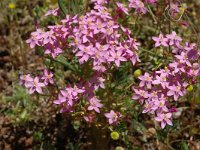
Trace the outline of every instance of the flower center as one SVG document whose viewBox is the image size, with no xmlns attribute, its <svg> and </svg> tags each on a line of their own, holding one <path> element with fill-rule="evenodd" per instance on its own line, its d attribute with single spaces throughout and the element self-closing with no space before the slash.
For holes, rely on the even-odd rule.
<svg viewBox="0 0 200 150">
<path fill-rule="evenodd" d="M 51 77 L 51 75 L 48 75 L 47 78 L 50 79 Z"/>
<path fill-rule="evenodd" d="M 37 86 L 38 83 L 35 81 L 34 82 L 34 86 Z"/>
</svg>

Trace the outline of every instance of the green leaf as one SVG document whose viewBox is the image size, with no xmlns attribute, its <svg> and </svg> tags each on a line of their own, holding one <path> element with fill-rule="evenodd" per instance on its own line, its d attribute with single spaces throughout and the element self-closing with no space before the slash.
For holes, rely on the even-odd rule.
<svg viewBox="0 0 200 150">
<path fill-rule="evenodd" d="M 66 17 L 67 11 L 66 6 L 64 4 L 63 0 L 58 0 L 58 4 L 61 11 L 64 17 L 65 15 Z"/>
<path fill-rule="evenodd" d="M 69 63 L 68 62 L 66 58 L 64 56 L 60 55 L 57 57 L 56 57 L 55 61 L 65 66 L 71 70 L 77 72 L 78 72 L 77 68 L 76 68 Z"/>
<path fill-rule="evenodd" d="M 181 150 L 189 150 L 188 144 L 185 142 L 181 142 L 180 146 Z"/>
<path fill-rule="evenodd" d="M 70 2 L 73 13 L 73 14 L 77 13 L 77 9 L 78 5 L 76 5 L 76 0 L 71 0 L 71 2 Z"/>
</svg>

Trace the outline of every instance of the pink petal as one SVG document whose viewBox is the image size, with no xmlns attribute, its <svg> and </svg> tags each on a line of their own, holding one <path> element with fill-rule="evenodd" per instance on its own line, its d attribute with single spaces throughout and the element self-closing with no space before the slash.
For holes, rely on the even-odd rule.
<svg viewBox="0 0 200 150">
<path fill-rule="evenodd" d="M 42 94 L 42 91 L 41 87 L 36 87 L 36 91 L 41 94 Z"/>
<path fill-rule="evenodd" d="M 166 126 L 166 122 L 162 121 L 161 123 L 161 127 L 162 129 Z"/>
</svg>

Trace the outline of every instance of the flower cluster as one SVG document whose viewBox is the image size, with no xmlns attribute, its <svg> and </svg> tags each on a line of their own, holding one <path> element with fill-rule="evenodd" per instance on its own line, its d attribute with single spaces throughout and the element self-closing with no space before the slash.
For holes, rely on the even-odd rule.
<svg viewBox="0 0 200 150">
<path fill-rule="evenodd" d="M 130 61 L 134 64 L 139 60 L 137 53 L 139 43 L 134 39 L 130 36 L 130 32 L 126 29 L 113 20 L 106 7 L 100 5 L 96 5 L 92 11 L 86 13 L 86 15 L 79 18 L 79 25 L 74 31 L 74 42 L 71 42 L 71 44 L 74 48 L 73 51 L 79 60 L 80 64 L 82 64 L 92 59 L 93 65 L 93 69 L 100 72 L 105 72 L 107 68 L 108 68 L 114 63 L 118 68 L 121 62 Z"/>
<path fill-rule="evenodd" d="M 31 33 L 31 38 L 26 41 L 33 49 L 35 46 L 44 47 L 44 54 L 49 55 L 54 59 L 59 55 L 66 52 L 75 55 L 81 65 L 85 64 L 93 69 L 91 73 L 86 79 L 80 77 L 79 84 L 72 85 L 68 84 L 65 88 L 58 91 L 58 97 L 54 99 L 54 104 L 59 105 L 61 108 L 60 112 L 72 112 L 76 110 L 76 108 L 81 108 L 83 117 L 87 122 L 91 122 L 95 121 L 98 114 L 104 112 L 104 116 L 108 119 L 109 124 L 117 124 L 118 120 L 123 116 L 118 112 L 111 110 L 108 112 L 103 108 L 107 105 L 97 94 L 99 89 L 104 89 L 105 87 L 106 76 L 112 66 L 120 67 L 123 62 L 132 62 L 133 65 L 140 61 L 137 53 L 139 44 L 135 39 L 131 37 L 131 32 L 116 21 L 111 15 L 108 8 L 104 7 L 110 0 L 92 0 L 94 3 L 94 7 L 84 15 L 78 16 L 79 15 L 73 16 L 68 15 L 57 24 L 49 26 L 46 30 L 38 28 L 36 31 Z M 166 67 L 154 72 L 152 76 L 147 72 L 143 75 L 138 77 L 140 82 L 138 87 L 133 87 L 134 94 L 132 99 L 138 99 L 141 104 L 144 104 L 144 108 L 143 113 L 150 113 L 155 114 L 155 120 L 161 123 L 161 127 L 164 128 L 167 124 L 172 125 L 172 112 L 175 110 L 169 102 L 173 100 L 177 101 L 179 97 L 186 95 L 186 89 L 195 83 L 195 77 L 199 76 L 199 65 L 197 62 L 200 56 L 195 44 L 188 43 L 182 44 L 182 38 L 180 37 L 173 31 L 172 33 L 165 36 L 161 34 L 157 37 L 153 37 L 156 47 L 162 46 L 167 48 L 171 47 L 175 60 Z M 54 84 L 53 74 L 47 70 L 44 70 L 43 76 L 34 78 L 29 74 L 20 76 L 20 84 L 25 86 L 29 91 L 30 94 L 37 92 L 42 94 L 44 87 L 50 84 Z M 147 11 L 146 4 L 155 4 L 158 0 L 129 0 L 129 8 L 134 8 L 136 13 L 141 13 L 145 14 Z M 130 11 L 123 3 L 116 2 L 117 10 L 118 15 L 123 14 L 129 15 Z M 51 15 L 58 16 L 60 12 L 58 8 L 47 12 L 46 16 Z M 141 72 L 137 72 L 137 76 Z M 175 10 L 177 8 L 171 7 Z"/>
<path fill-rule="evenodd" d="M 42 88 L 43 88 L 49 84 L 54 84 L 53 75 L 53 73 L 46 70 L 44 70 L 44 72 L 42 76 L 43 77 L 33 77 L 35 78 L 31 77 L 31 75 L 29 74 L 25 75 L 21 75 L 20 78 L 20 83 L 18 84 L 23 85 L 29 90 L 29 94 L 33 94 L 35 91 L 41 94 L 43 93 Z"/>
<path fill-rule="evenodd" d="M 69 48 L 69 46 L 67 42 L 66 42 L 73 34 L 73 26 L 71 26 L 75 23 L 77 23 L 77 19 L 76 16 L 72 17 L 71 18 L 68 14 L 65 19 L 61 21 L 65 25 L 60 25 L 48 26 L 48 29 L 50 30 L 46 31 L 46 32 L 41 29 L 37 29 L 36 31 L 31 33 L 31 38 L 26 41 L 29 45 L 30 43 L 30 47 L 33 48 L 37 45 L 37 46 L 44 47 L 44 54 L 50 55 L 54 58 L 63 52 L 64 52 L 65 49 Z"/>
<path fill-rule="evenodd" d="M 99 5 L 95 5 L 94 10 L 92 10 L 85 15 L 78 18 L 77 16 L 72 17 L 67 15 L 65 19 L 61 20 L 62 25 L 49 26 L 49 31 L 44 32 L 43 30 L 39 29 L 36 31 L 31 33 L 31 38 L 26 41 L 29 43 L 31 48 L 34 48 L 36 45 L 44 47 L 45 54 L 49 54 L 54 58 L 61 53 L 66 49 L 70 47 L 78 58 L 81 65 L 82 64 L 92 59 L 93 65 L 93 69 L 98 71 L 103 72 L 113 63 L 119 68 L 121 62 L 130 61 L 134 64 L 139 60 L 137 53 L 139 43 L 134 39 L 130 36 L 130 31 L 121 26 L 115 21 L 113 20 L 106 7 Z M 69 43 L 66 43 L 70 40 L 73 40 Z"/>
<path fill-rule="evenodd" d="M 47 31 L 38 28 L 36 31 L 31 33 L 31 38 L 26 41 L 33 49 L 36 45 L 44 48 L 44 54 L 50 55 L 54 58 L 65 51 L 66 49 L 70 49 L 78 59 L 80 64 L 84 64 L 85 62 L 89 62 L 95 72 L 93 76 L 87 81 L 82 81 L 79 86 L 77 84 L 73 87 L 68 84 L 66 88 L 59 91 L 58 98 L 53 102 L 61 107 L 60 112 L 72 112 L 82 99 L 86 100 L 85 105 L 87 109 L 84 117 L 86 121 L 90 121 L 95 118 L 93 114 L 94 112 L 99 113 L 103 105 L 98 97 L 95 93 L 99 88 L 105 88 L 103 73 L 113 65 L 120 66 L 121 62 L 130 61 L 134 64 L 139 60 L 137 53 L 139 43 L 131 37 L 129 30 L 123 27 L 116 22 L 109 13 L 107 8 L 102 5 L 108 1 L 101 1 L 94 1 L 95 3 L 94 9 L 82 16 L 74 16 L 66 15 L 66 18 L 62 19 L 60 24 L 49 26 Z M 37 77 L 33 80 L 29 74 L 27 79 L 21 81 L 24 86 L 29 89 L 29 93 L 31 94 L 36 91 L 42 94 L 42 88 L 49 83 L 53 84 L 53 74 L 44 71 L 44 74 L 42 78 Z M 57 16 L 59 12 L 59 9 L 47 11 L 46 16 L 51 15 Z M 113 118 L 114 120 L 108 122 L 111 124 L 116 122 L 120 116 L 118 112 L 118 117 Z M 119 7 L 124 8 L 119 3 L 118 4 Z M 24 79 L 24 76 L 20 77 Z"/>
<path fill-rule="evenodd" d="M 54 100 L 54 104 L 61 105 L 62 107 L 63 108 L 59 111 L 62 112 L 70 112 L 72 111 L 72 107 L 77 103 L 79 102 L 79 98 L 78 95 L 84 93 L 85 91 L 85 90 L 76 86 L 76 84 L 72 89 L 71 85 L 67 85 L 67 87 L 65 89 L 61 90 L 60 91 L 59 96 L 58 94 L 58 99 L 56 100 Z"/>
<path fill-rule="evenodd" d="M 186 43 L 183 47 L 181 44 L 182 39 L 177 35 L 175 31 L 171 32 L 173 33 L 165 36 L 161 34 L 157 37 L 153 37 L 153 39 L 156 43 L 155 44 L 156 47 L 161 46 L 167 47 L 171 46 L 171 47 L 175 56 L 175 60 L 166 67 L 155 72 L 152 76 L 148 73 L 138 77 L 140 81 L 139 87 L 134 87 L 133 90 L 135 94 L 133 95 L 133 99 L 139 99 L 140 103 L 144 104 L 144 108 L 143 113 L 148 113 L 156 114 L 155 120 L 161 122 L 161 127 L 164 128 L 167 124 L 172 125 L 171 118 L 171 112 L 169 101 L 173 100 L 177 101 L 180 96 L 185 96 L 187 87 L 195 83 L 195 78 L 199 75 L 200 67 L 198 63 L 197 63 L 200 57 L 200 53 L 199 53 L 195 44 Z"/>
<path fill-rule="evenodd" d="M 75 85 L 74 87 L 70 87 L 72 86 L 68 84 L 66 88 L 62 90 L 60 90 L 60 92 L 58 96 L 58 99 L 54 101 L 54 104 L 60 105 L 61 107 L 60 113 L 67 112 L 72 112 L 74 111 L 74 107 L 78 105 L 81 100 L 87 100 L 83 103 L 85 103 L 85 107 L 87 107 L 87 110 L 84 111 L 84 115 L 83 118 L 88 122 L 93 122 L 95 119 L 95 112 L 100 114 L 100 110 L 103 106 L 100 99 L 99 100 L 95 94 L 95 90 L 96 91 L 100 88 L 104 88 L 104 83 L 102 83 L 106 80 L 104 79 L 98 75 L 95 74 L 90 80 L 86 82 L 82 85 Z M 109 124 L 116 124 L 121 115 L 120 113 L 115 113 L 112 109 L 110 113 L 105 113 L 105 115 L 108 119 L 109 120 Z"/>
</svg>

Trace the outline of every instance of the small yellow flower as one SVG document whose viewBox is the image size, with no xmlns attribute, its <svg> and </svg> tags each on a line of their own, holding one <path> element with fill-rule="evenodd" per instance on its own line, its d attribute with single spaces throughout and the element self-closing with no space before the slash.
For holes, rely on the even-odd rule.
<svg viewBox="0 0 200 150">
<path fill-rule="evenodd" d="M 193 86 L 191 85 L 190 84 L 187 88 L 187 91 L 190 92 L 193 90 Z"/>
<path fill-rule="evenodd" d="M 8 6 L 10 9 L 13 9 L 17 6 L 13 3 L 9 3 Z"/>
<path fill-rule="evenodd" d="M 110 135 L 113 140 L 118 140 L 119 138 L 119 133 L 115 131 L 113 131 L 113 133 L 112 131 Z"/>
</svg>

